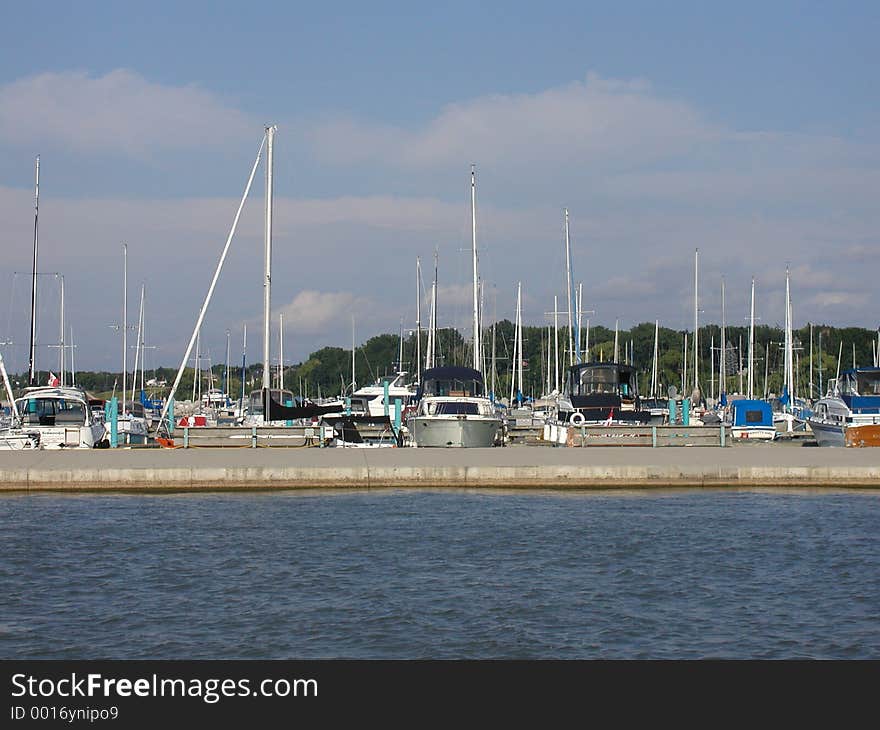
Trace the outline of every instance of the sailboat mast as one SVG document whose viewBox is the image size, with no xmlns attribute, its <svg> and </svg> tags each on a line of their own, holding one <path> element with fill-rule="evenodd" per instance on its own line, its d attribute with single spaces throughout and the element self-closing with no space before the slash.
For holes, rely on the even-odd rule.
<svg viewBox="0 0 880 730">
<path fill-rule="evenodd" d="M 751 289 L 750 322 L 748 353 L 748 385 L 747 390 L 749 399 L 754 399 L 754 340 L 755 332 L 754 328 L 755 324 L 755 280 L 752 276 Z"/>
<path fill-rule="evenodd" d="M 283 342 L 283 313 L 279 313 L 279 389 L 283 391 L 284 387 Z"/>
<path fill-rule="evenodd" d="M 60 372 L 59 376 L 61 387 L 65 387 L 65 351 L 64 328 L 65 322 L 64 299 L 64 276 L 60 275 L 60 338 L 59 342 L 60 356 L 59 368 Z"/>
<path fill-rule="evenodd" d="M 471 164 L 471 169 L 472 249 L 473 281 L 473 368 L 478 371 L 481 369 L 480 346 L 479 313 L 478 270 L 477 253 L 476 230 L 475 173 L 475 165 Z"/>
<path fill-rule="evenodd" d="M 125 412 L 125 402 L 127 371 L 127 244 L 123 243 L 123 257 L 124 261 L 123 272 L 123 312 L 122 335 L 122 398 L 123 402 L 121 412 L 124 416 Z"/>
<path fill-rule="evenodd" d="M 559 359 L 558 304 L 558 296 L 554 294 L 554 379 L 555 389 L 558 393 L 560 386 L 559 365 Z"/>
<path fill-rule="evenodd" d="M 567 207 L 564 210 L 564 230 L 566 265 L 566 274 L 567 296 L 569 348 L 569 365 L 575 364 L 573 321 L 572 282 L 570 244 L 569 225 L 569 213 Z"/>
<path fill-rule="evenodd" d="M 517 307 L 517 330 L 518 346 L 517 375 L 517 382 L 518 392 L 522 398 L 524 392 L 523 387 L 523 336 L 521 286 L 521 282 L 518 282 Z"/>
<path fill-rule="evenodd" d="M 786 372 L 785 377 L 788 388 L 789 406 L 793 405 L 795 396 L 794 389 L 793 341 L 792 328 L 792 315 L 790 293 L 790 272 L 787 266 L 786 271 L 786 328 L 786 342 L 785 346 Z"/>
<path fill-rule="evenodd" d="M 416 360 L 416 370 L 415 374 L 416 378 L 416 382 L 421 382 L 421 273 L 420 258 L 417 256 L 417 266 L 416 287 L 417 291 L 416 306 Z"/>
<path fill-rule="evenodd" d="M 270 331 L 272 231 L 273 197 L 273 158 L 274 136 L 277 126 L 271 125 L 265 128 L 266 136 L 266 179 L 265 202 L 265 242 L 264 267 L 263 368 L 263 389 L 271 388 L 270 361 Z"/>
<path fill-rule="evenodd" d="M 144 304 L 144 286 L 142 283 L 142 288 L 140 300 L 136 346 L 136 353 L 133 370 L 131 397 L 131 401 L 134 402 L 136 385 L 137 385 L 137 376 L 140 358 L 142 355 L 141 351 L 142 337 L 143 308 Z"/>
<path fill-rule="evenodd" d="M 659 344 L 659 318 L 655 322 L 655 333 L 653 353 L 652 368 L 651 396 L 655 398 L 657 397 L 658 384 L 658 366 Z"/>
<path fill-rule="evenodd" d="M 353 314 L 352 316 L 352 342 L 351 383 L 352 395 L 356 387 L 355 360 L 356 355 L 355 342 L 355 319 Z"/>
<path fill-rule="evenodd" d="M 31 302 L 31 320 L 29 354 L 29 377 L 28 381 L 31 386 L 36 384 L 35 358 L 36 310 L 37 284 L 38 250 L 38 223 L 39 201 L 40 158 L 38 154 L 35 163 L 35 205 L 33 248 L 32 291 Z"/>
<path fill-rule="evenodd" d="M 725 304 L 725 281 L 722 276 L 721 283 L 721 330 L 720 328 L 721 340 L 719 354 L 719 400 L 723 397 L 726 392 L 726 344 L 727 346 L 726 333 Z"/>
<path fill-rule="evenodd" d="M 613 360 L 616 364 L 619 360 L 619 346 L 618 342 L 619 334 L 619 319 L 616 319 L 615 324 L 614 348 L 613 353 Z"/>
<path fill-rule="evenodd" d="M 694 391 L 699 391 L 699 373 L 698 350 L 698 331 L 699 327 L 698 322 L 698 279 L 699 257 L 699 251 L 698 247 L 695 251 L 694 286 L 694 325 L 693 348 L 693 375 Z"/>
</svg>

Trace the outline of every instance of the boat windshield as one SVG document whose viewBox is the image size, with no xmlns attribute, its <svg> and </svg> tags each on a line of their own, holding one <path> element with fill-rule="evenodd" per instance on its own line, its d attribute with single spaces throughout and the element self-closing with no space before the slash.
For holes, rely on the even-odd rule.
<svg viewBox="0 0 880 730">
<path fill-rule="evenodd" d="M 619 372 L 615 367 L 585 367 L 572 376 L 573 381 L 572 395 L 583 396 L 598 393 L 617 394 L 620 383 Z"/>
<path fill-rule="evenodd" d="M 474 402 L 464 402 L 444 401 L 433 404 L 429 408 L 429 413 L 439 415 L 479 415 L 479 411 L 478 404 Z"/>
<path fill-rule="evenodd" d="M 63 423 L 83 425 L 85 419 L 85 408 L 83 403 L 73 400 L 58 398 L 27 398 L 16 402 L 26 424 L 50 426 Z"/>
<path fill-rule="evenodd" d="M 483 383 L 475 379 L 432 379 L 426 380 L 424 387 L 424 394 L 431 396 L 468 397 L 479 397 L 483 395 Z"/>
</svg>

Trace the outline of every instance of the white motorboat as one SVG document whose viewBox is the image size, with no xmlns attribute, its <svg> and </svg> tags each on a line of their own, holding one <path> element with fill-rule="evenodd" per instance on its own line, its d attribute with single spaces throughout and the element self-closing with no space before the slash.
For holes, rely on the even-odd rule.
<svg viewBox="0 0 880 730">
<path fill-rule="evenodd" d="M 417 398 L 417 406 L 407 419 L 407 427 L 414 444 L 419 447 L 491 447 L 502 443 L 503 435 L 502 421 L 492 401 L 484 395 L 483 378 L 480 372 L 470 368 L 451 366 L 425 370 Z"/>
<path fill-rule="evenodd" d="M 85 392 L 78 388 L 45 386 L 26 389 L 24 395 L 16 400 L 16 406 L 21 418 L 22 429 L 39 433 L 41 447 L 46 449 L 65 448 L 101 448 L 108 445 L 104 423 L 96 418 L 89 406 Z"/>
<path fill-rule="evenodd" d="M 848 369 L 829 383 L 829 393 L 814 404 L 812 414 L 806 419 L 819 446 L 880 446 L 880 366 Z"/>
</svg>

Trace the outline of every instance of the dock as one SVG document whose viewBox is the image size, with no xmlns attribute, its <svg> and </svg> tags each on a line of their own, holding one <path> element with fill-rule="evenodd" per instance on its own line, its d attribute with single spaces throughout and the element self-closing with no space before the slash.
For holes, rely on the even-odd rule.
<svg viewBox="0 0 880 730">
<path fill-rule="evenodd" d="M 357 448 L 268 448 L 136 449 L 5 452 L 0 455 L 0 492 L 157 491 L 252 490 L 323 488 L 459 488 L 624 489 L 732 487 L 849 487 L 880 488 L 880 449 L 839 449 L 784 445 L 751 444 L 738 446 L 654 449 L 593 446 L 586 448 L 540 448 L 521 446 L 480 449 Z"/>
</svg>

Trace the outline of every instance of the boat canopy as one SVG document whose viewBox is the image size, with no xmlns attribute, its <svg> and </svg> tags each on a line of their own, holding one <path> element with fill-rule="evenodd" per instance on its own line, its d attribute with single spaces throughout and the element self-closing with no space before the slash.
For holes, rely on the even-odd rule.
<svg viewBox="0 0 880 730">
<path fill-rule="evenodd" d="M 618 394 L 624 398 L 633 398 L 637 395 L 636 386 L 635 369 L 627 365 L 611 362 L 591 362 L 570 366 L 567 383 L 568 393 L 572 396 L 583 396 L 597 394 Z"/>
<path fill-rule="evenodd" d="M 842 395 L 864 396 L 880 396 L 880 368 L 876 367 L 866 367 L 862 368 L 849 369 L 842 372 L 839 381 L 839 387 Z"/>
<path fill-rule="evenodd" d="M 432 368 L 424 371 L 417 395 L 417 399 L 427 396 L 470 397 L 484 397 L 484 382 L 482 374 L 477 370 L 471 368 L 458 366 L 443 366 L 445 367 Z"/>
<path fill-rule="evenodd" d="M 733 426 L 754 426 L 773 427 L 773 413 L 770 403 L 762 400 L 752 399 L 739 399 L 732 401 L 733 417 Z"/>
</svg>

